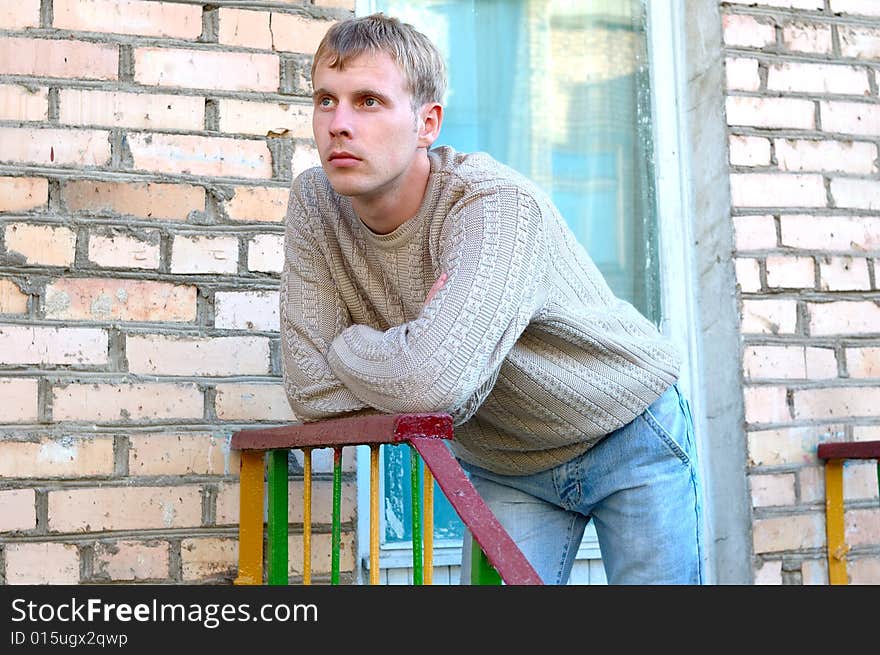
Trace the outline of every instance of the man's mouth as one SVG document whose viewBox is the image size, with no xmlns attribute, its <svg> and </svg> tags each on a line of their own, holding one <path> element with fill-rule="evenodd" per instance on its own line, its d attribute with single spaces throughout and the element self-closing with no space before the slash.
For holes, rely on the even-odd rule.
<svg viewBox="0 0 880 655">
<path fill-rule="evenodd" d="M 348 151 L 332 151 L 328 157 L 328 161 L 332 166 L 341 168 L 354 166 L 362 160 Z"/>
</svg>

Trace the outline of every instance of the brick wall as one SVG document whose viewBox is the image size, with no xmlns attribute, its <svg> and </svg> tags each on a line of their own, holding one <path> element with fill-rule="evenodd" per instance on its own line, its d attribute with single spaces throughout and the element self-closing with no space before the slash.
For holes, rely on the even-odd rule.
<svg viewBox="0 0 880 655">
<path fill-rule="evenodd" d="M 234 577 L 237 552 L 238 459 L 227 443 L 236 428 L 293 420 L 281 386 L 278 333 L 278 293 L 284 214 L 291 175 L 318 162 L 311 140 L 308 73 L 314 48 L 330 23 L 351 14 L 353 0 L 263 0 L 259 2 L 175 0 L 17 0 L 0 5 L 0 583 L 174 582 L 185 583 L 225 582 Z M 354 569 L 354 458 L 346 451 L 343 570 Z M 315 579 L 329 573 L 329 532 L 318 530 L 313 541 Z M 301 573 L 301 516 L 292 513 L 291 552 L 292 579 Z M 315 523 L 329 525 L 328 484 L 325 475 L 315 487 Z M 332 469 L 332 457 L 315 453 L 316 474 Z"/>
<path fill-rule="evenodd" d="M 752 504 L 755 579 L 762 584 L 826 584 L 824 478 L 815 450 L 819 441 L 880 439 L 880 177 L 877 172 L 880 137 L 880 3 L 875 0 L 764 0 L 721 2 L 727 85 L 726 115 L 729 128 L 730 183 L 736 241 L 736 270 L 741 302 L 742 357 L 749 482 Z M 848 568 L 852 583 L 880 583 L 880 515 L 875 464 L 852 462 L 845 468 L 846 538 L 851 547 Z"/>
</svg>

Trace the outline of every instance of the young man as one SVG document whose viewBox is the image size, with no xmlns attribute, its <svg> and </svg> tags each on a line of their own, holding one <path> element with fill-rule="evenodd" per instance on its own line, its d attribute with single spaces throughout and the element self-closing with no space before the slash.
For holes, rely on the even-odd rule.
<svg viewBox="0 0 880 655">
<path fill-rule="evenodd" d="M 445 66 L 434 44 L 411 26 L 379 14 L 336 23 L 318 46 L 312 70 L 314 95 L 313 128 L 322 166 L 303 172 L 293 183 L 288 206 L 281 298 L 281 335 L 286 392 L 298 419 L 317 420 L 353 412 L 449 412 L 457 425 L 451 447 L 483 497 L 547 584 L 566 584 L 587 521 L 594 520 L 609 584 L 701 584 L 700 511 L 692 419 L 677 384 L 680 357 L 667 339 L 628 303 L 616 298 L 547 195 L 527 179 L 483 153 L 464 154 L 447 147 L 431 149 L 442 127 Z M 462 582 L 467 582 L 468 548 L 464 550 Z"/>
</svg>

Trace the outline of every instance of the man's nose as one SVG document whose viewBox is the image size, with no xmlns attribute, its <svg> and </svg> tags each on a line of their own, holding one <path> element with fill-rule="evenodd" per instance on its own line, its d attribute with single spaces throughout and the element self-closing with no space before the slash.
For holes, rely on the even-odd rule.
<svg viewBox="0 0 880 655">
<path fill-rule="evenodd" d="M 330 134 L 335 137 L 342 136 L 351 138 L 353 135 L 351 109 L 340 103 L 335 109 L 329 127 Z"/>
</svg>

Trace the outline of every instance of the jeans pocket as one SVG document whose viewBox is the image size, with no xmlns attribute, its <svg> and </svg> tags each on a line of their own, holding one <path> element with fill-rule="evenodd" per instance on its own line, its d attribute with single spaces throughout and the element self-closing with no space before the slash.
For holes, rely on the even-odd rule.
<svg viewBox="0 0 880 655">
<path fill-rule="evenodd" d="M 650 429 L 672 453 L 685 464 L 690 463 L 690 457 L 682 446 L 687 440 L 688 421 L 684 411 L 678 401 L 678 393 L 671 388 L 663 397 L 664 402 L 660 403 L 655 402 L 644 411 L 643 417 Z"/>
</svg>

